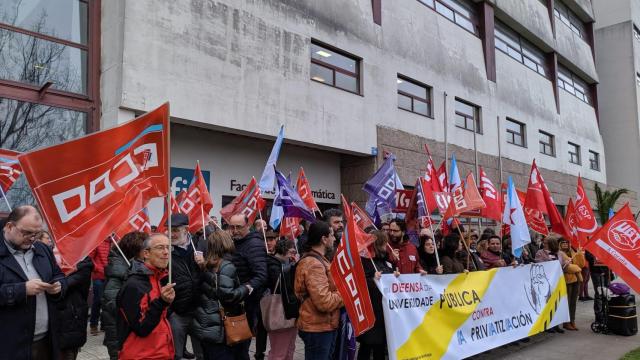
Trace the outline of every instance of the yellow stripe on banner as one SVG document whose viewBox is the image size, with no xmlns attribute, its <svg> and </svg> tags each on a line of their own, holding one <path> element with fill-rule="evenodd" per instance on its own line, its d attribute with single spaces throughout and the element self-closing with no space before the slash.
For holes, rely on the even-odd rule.
<svg viewBox="0 0 640 360">
<path fill-rule="evenodd" d="M 558 282 L 555 288 L 541 313 L 529 331 L 528 337 L 548 329 L 554 316 L 557 312 L 557 310 L 563 297 L 567 297 L 567 292 L 565 280 L 563 274 L 560 274 Z"/>
<path fill-rule="evenodd" d="M 446 353 L 452 338 L 458 329 L 468 318 L 476 308 L 490 284 L 498 269 L 458 275 L 447 287 L 441 300 L 435 303 L 424 316 L 420 325 L 412 331 L 408 340 L 397 349 L 396 353 L 397 359 L 439 359 Z"/>
</svg>

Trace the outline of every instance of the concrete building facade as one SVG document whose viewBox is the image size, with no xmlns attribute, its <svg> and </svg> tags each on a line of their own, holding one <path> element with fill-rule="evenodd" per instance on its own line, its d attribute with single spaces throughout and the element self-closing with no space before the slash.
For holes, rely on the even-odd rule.
<svg viewBox="0 0 640 360">
<path fill-rule="evenodd" d="M 199 158 L 204 170 L 211 170 L 215 212 L 231 196 L 237 195 L 230 180 L 248 182 L 251 175 L 258 177 L 280 124 L 285 124 L 286 136 L 282 165 L 285 172 L 304 166 L 313 187 L 336 195 L 342 192 L 355 201 L 365 201 L 361 186 L 381 162 L 384 151 L 394 152 L 401 180 L 410 187 L 425 166 L 424 144 L 429 144 L 437 162 L 444 160 L 446 141 L 448 155 L 456 153 L 464 172 L 473 170 L 477 148 L 479 166 L 485 169 L 494 183 L 499 183 L 498 156 L 502 157 L 504 179 L 513 174 L 518 187 L 526 189 L 530 163 L 535 158 L 558 204 L 565 204 L 574 193 L 578 174 L 585 178 L 591 191 L 594 183 L 607 184 L 605 149 L 599 128 L 597 83 L 601 81 L 594 62 L 593 7 L 589 0 L 522 1 L 506 0 L 472 2 L 464 0 L 342 1 L 209 1 L 199 0 L 181 1 L 102 1 L 102 127 L 108 127 L 127 120 L 166 101 L 170 101 L 174 133 L 173 159 L 176 167 L 191 168 Z M 339 196 L 318 201 L 337 205 Z"/>
<path fill-rule="evenodd" d="M 640 192 L 640 120 L 640 55 L 640 3 L 632 0 L 615 0 L 611 1 L 593 0 L 594 10 L 597 16 L 596 29 L 596 56 L 598 73 L 602 75 L 599 86 L 600 115 L 609 120 L 600 124 L 608 160 L 607 177 L 610 184 L 620 187 L 624 187 L 636 192 Z"/>
</svg>

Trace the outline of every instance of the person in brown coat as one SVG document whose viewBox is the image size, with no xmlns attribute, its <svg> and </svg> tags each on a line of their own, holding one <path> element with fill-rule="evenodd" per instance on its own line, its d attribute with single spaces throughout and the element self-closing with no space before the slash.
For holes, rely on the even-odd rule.
<svg viewBox="0 0 640 360">
<path fill-rule="evenodd" d="M 307 246 L 310 250 L 305 253 L 296 268 L 294 290 L 301 303 L 297 323 L 299 334 L 305 345 L 305 360 L 328 360 L 333 353 L 339 321 L 339 309 L 343 306 L 343 302 L 330 273 L 330 264 L 325 255 L 332 249 L 335 240 L 332 228 L 326 222 L 318 221 L 310 226 L 308 234 Z"/>
<path fill-rule="evenodd" d="M 582 275 L 582 268 L 584 268 L 586 264 L 586 260 L 582 251 L 580 250 L 576 252 L 572 249 L 568 240 L 564 238 L 560 238 L 559 243 L 560 250 L 558 253 L 562 266 L 566 284 L 570 318 L 570 322 L 562 324 L 566 330 L 577 331 L 578 329 L 575 325 L 575 315 L 579 292 L 583 280 Z"/>
</svg>

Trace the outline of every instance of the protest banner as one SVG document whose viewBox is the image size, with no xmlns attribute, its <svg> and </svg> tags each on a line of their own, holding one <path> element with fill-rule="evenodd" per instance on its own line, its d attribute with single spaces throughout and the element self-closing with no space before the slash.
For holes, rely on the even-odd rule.
<svg viewBox="0 0 640 360">
<path fill-rule="evenodd" d="M 551 261 L 515 267 L 499 268 L 485 271 L 447 275 L 434 275 L 404 274 L 397 277 L 391 274 L 382 275 L 377 284 L 383 296 L 382 306 L 384 314 L 389 356 L 390 360 L 411 359 L 461 359 L 533 335 L 569 320 L 566 285 L 559 261 Z"/>
</svg>

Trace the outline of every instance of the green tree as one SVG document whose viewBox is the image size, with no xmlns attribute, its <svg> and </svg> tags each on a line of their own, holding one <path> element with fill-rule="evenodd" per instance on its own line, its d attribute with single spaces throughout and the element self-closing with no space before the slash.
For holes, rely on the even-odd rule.
<svg viewBox="0 0 640 360">
<path fill-rule="evenodd" d="M 625 188 L 621 188 L 613 191 L 603 191 L 596 182 L 594 190 L 596 194 L 597 212 L 603 225 L 608 219 L 608 215 L 609 209 L 613 209 L 615 204 L 620 197 L 621 196 L 629 192 L 629 190 Z"/>
</svg>

